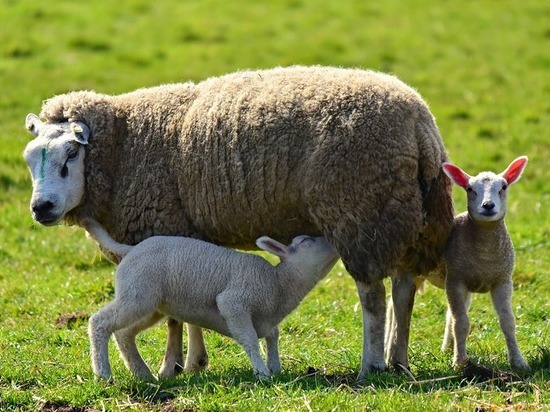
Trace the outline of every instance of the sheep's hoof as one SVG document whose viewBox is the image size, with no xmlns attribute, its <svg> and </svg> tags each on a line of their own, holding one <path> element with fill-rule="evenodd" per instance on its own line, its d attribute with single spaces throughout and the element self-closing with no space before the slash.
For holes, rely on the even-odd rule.
<svg viewBox="0 0 550 412">
<path fill-rule="evenodd" d="M 207 355 L 197 359 L 196 361 L 192 362 L 186 362 L 185 366 L 183 369 L 184 372 L 189 373 L 194 373 L 199 372 L 207 368 L 207 367 L 209 363 L 209 359 L 208 355 Z M 180 364 L 175 366 L 180 368 L 181 368 Z M 182 370 L 179 371 L 175 373 L 178 373 Z"/>
</svg>

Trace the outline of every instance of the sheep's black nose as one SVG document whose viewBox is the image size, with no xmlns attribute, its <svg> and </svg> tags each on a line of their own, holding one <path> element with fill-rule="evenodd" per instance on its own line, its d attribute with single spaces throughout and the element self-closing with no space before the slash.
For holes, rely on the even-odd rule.
<svg viewBox="0 0 550 412">
<path fill-rule="evenodd" d="M 494 202 L 490 201 L 489 201 L 482 203 L 482 208 L 488 211 L 493 210 L 495 206 Z"/>
<path fill-rule="evenodd" d="M 40 202 L 32 205 L 32 210 L 35 214 L 39 215 L 41 214 L 48 213 L 54 206 L 54 204 L 50 201 L 43 201 L 45 202 Z"/>
</svg>

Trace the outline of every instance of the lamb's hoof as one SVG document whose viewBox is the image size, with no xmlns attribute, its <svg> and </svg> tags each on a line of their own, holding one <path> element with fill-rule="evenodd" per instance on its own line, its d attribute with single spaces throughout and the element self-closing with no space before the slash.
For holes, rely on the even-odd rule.
<svg viewBox="0 0 550 412">
<path fill-rule="evenodd" d="M 270 373 L 255 371 L 256 378 L 261 381 L 267 381 L 271 380 L 271 376 L 272 377 Z"/>
<path fill-rule="evenodd" d="M 387 371 L 387 368 L 384 362 L 383 364 L 378 364 L 370 365 L 365 368 L 362 369 L 357 378 L 357 381 L 360 382 L 364 381 L 366 379 L 367 375 L 374 373 L 381 373 Z"/>
<path fill-rule="evenodd" d="M 526 377 L 530 376 L 531 372 L 531 367 L 523 360 L 519 361 L 518 361 L 511 363 L 511 365 L 514 371 L 523 376 Z"/>
<path fill-rule="evenodd" d="M 113 376 L 110 374 L 95 374 L 94 376 L 94 380 L 97 382 L 104 382 L 108 383 L 113 382 Z"/>
</svg>

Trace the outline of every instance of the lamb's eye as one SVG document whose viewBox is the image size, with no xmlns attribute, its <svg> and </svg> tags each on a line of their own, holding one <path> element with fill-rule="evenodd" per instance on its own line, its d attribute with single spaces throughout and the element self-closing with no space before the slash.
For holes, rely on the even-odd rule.
<svg viewBox="0 0 550 412">
<path fill-rule="evenodd" d="M 468 193 L 472 193 L 473 191 L 472 187 L 467 187 L 466 189 Z"/>
<path fill-rule="evenodd" d="M 502 189 L 503 191 L 507 189 L 508 185 L 506 184 L 505 183 L 502 187 Z"/>
</svg>

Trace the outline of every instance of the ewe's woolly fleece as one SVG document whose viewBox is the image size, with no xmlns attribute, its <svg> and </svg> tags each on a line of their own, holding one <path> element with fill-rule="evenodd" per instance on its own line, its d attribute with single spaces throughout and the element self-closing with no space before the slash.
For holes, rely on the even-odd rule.
<svg viewBox="0 0 550 412">
<path fill-rule="evenodd" d="M 86 150 L 86 191 L 83 203 L 66 216 L 67 223 L 78 224 L 85 215 L 95 218 L 120 242 L 134 244 L 152 235 L 186 235 L 233 247 L 252 248 L 257 237 L 267 235 L 285 243 L 297 234 L 324 235 L 336 246 L 347 268 L 356 279 L 379 279 L 397 268 L 424 272 L 438 259 L 453 221 L 451 185 L 439 166 L 448 159 L 435 122 L 427 106 L 418 93 L 393 76 L 366 70 L 297 66 L 269 70 L 245 71 L 208 79 L 197 84 L 185 83 L 146 88 L 116 96 L 103 95 L 90 91 L 74 92 L 54 97 L 44 102 L 41 114 L 48 122 L 76 120 L 86 123 L 91 129 L 90 143 Z"/>
</svg>

